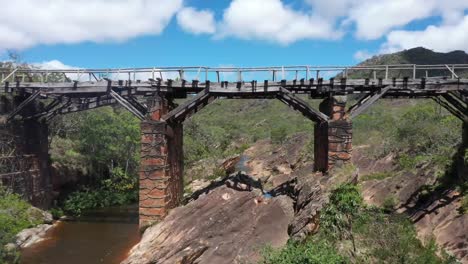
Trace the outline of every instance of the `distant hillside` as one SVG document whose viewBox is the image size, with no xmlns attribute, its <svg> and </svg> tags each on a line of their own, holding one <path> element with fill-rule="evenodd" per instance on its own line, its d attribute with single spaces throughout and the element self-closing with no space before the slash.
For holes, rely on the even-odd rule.
<svg viewBox="0 0 468 264">
<path fill-rule="evenodd" d="M 394 53 L 375 56 L 357 65 L 359 66 L 363 66 L 393 64 L 415 64 L 424 65 L 447 64 L 468 64 L 468 54 L 459 50 L 446 53 L 435 52 L 431 50 L 421 47 L 415 48 Z M 390 71 L 390 77 L 395 77 L 400 78 L 412 76 L 412 71 Z M 351 74 L 351 78 L 372 78 L 372 72 L 355 72 Z M 446 76 L 450 75 L 449 70 L 444 70 L 440 71 L 429 71 L 429 76 Z M 461 77 L 468 77 L 468 71 L 460 71 L 455 73 Z M 416 76 L 421 77 L 426 75 L 425 71 L 418 71 Z M 377 77 L 384 77 L 384 72 L 377 72 Z"/>
</svg>

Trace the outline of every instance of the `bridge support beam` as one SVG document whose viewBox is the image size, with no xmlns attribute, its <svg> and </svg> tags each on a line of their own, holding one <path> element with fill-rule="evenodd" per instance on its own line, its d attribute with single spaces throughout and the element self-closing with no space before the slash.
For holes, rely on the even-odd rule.
<svg viewBox="0 0 468 264">
<path fill-rule="evenodd" d="M 169 123 L 161 121 L 161 117 L 172 109 L 169 99 L 159 96 L 149 99 L 149 111 L 147 120 L 142 121 L 141 126 L 141 161 L 139 175 L 140 184 L 139 197 L 139 217 L 140 227 L 143 228 L 156 222 L 166 216 L 169 210 L 179 205 L 183 195 L 183 128 L 182 123 Z"/>
<path fill-rule="evenodd" d="M 346 116 L 346 96 L 334 96 L 324 100 L 320 105 L 320 111 L 330 117 L 330 120 L 326 122 L 316 123 L 314 132 L 315 142 L 314 150 L 315 162 L 314 169 L 317 171 L 325 172 L 337 165 L 340 165 L 351 160 L 352 144 L 352 123 Z"/>
<path fill-rule="evenodd" d="M 8 123 L 7 121 L 17 107 L 23 103 L 26 97 L 19 95 L 2 95 L 0 98 L 0 184 L 23 197 L 35 206 L 43 208 L 49 207 L 52 199 L 52 181 L 50 171 L 50 160 L 48 152 L 48 127 L 46 123 L 35 119 L 21 120 L 11 119 Z M 25 112 L 36 112 L 39 104 L 33 102 L 21 109 Z"/>
</svg>

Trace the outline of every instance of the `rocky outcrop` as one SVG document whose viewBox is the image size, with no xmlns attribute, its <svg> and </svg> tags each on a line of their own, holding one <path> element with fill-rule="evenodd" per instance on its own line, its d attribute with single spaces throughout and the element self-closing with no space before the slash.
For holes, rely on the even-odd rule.
<svg viewBox="0 0 468 264">
<path fill-rule="evenodd" d="M 248 186 L 246 182 L 237 184 L 246 188 L 240 188 L 228 187 L 228 182 L 232 183 L 234 179 L 229 180 L 223 181 L 221 185 L 213 189 L 207 189 L 205 193 L 186 205 L 172 210 L 166 218 L 160 223 L 150 227 L 146 230 L 140 243 L 131 251 L 130 256 L 124 263 L 233 263 L 242 263 L 253 261 L 259 257 L 259 252 L 262 246 L 282 247 L 289 240 L 288 227 L 294 217 L 294 211 L 293 200 L 284 194 L 269 198 L 265 197 L 260 190 L 252 186 Z"/>
<path fill-rule="evenodd" d="M 45 238 L 47 231 L 53 227 L 53 217 L 50 213 L 35 207 L 30 207 L 26 212 L 28 215 L 29 221 L 38 223 L 36 222 L 42 223 L 39 225 L 31 228 L 25 229 L 18 233 L 15 238 L 15 242 L 7 244 L 5 248 L 10 251 L 17 249 L 24 248 L 28 247 L 43 240 Z"/>
<path fill-rule="evenodd" d="M 54 226 L 50 224 L 42 224 L 40 225 L 32 228 L 26 229 L 17 234 L 15 244 L 20 248 L 25 248 L 30 246 L 43 240 L 48 230 Z"/>
<path fill-rule="evenodd" d="M 260 256 L 261 249 L 266 246 L 283 247 L 289 239 L 302 240 L 312 233 L 316 232 L 319 226 L 319 213 L 323 206 L 328 200 L 328 194 L 332 188 L 349 178 L 325 177 L 320 173 L 314 174 L 309 163 L 305 163 L 303 167 L 297 167 L 295 171 L 285 177 L 282 173 L 271 178 L 281 177 L 274 188 L 264 188 L 262 180 L 239 172 L 223 179 L 215 181 L 205 188 L 194 193 L 188 200 L 186 205 L 172 210 L 162 222 L 150 227 L 146 230 L 140 243 L 131 250 L 129 258 L 123 264 L 167 263 L 255 263 Z"/>
<path fill-rule="evenodd" d="M 422 241 L 426 242 L 431 239 L 435 239 L 436 242 L 448 252 L 454 255 L 463 263 L 468 263 L 468 214 L 460 214 L 458 209 L 460 208 L 462 196 L 456 191 L 452 190 L 447 192 L 443 196 L 428 203 L 423 207 L 411 213 L 411 218 L 415 223 L 418 232 L 418 236 Z"/>
<path fill-rule="evenodd" d="M 260 180 L 265 184 L 266 188 L 274 188 L 284 182 L 294 178 L 293 171 L 296 176 L 298 169 L 306 167 L 308 168 L 307 173 L 310 174 L 313 170 L 312 163 L 308 161 L 312 154 L 312 150 L 308 150 L 307 148 L 312 138 L 312 133 L 300 133 L 288 139 L 283 145 L 278 147 L 272 144 L 270 140 L 259 140 L 243 153 L 250 158 L 247 162 L 247 166 L 249 167 L 249 175 Z"/>
<path fill-rule="evenodd" d="M 462 196 L 454 189 L 440 190 L 432 194 L 427 193 L 422 197 L 424 186 L 432 186 L 437 182 L 436 170 L 428 164 L 423 165 L 411 171 L 398 170 L 395 164 L 393 155 L 389 155 L 382 159 L 372 161 L 364 152 L 365 148 L 360 147 L 355 152 L 354 161 L 360 170 L 360 178 L 365 179 L 367 174 L 388 173 L 388 178 L 365 180 L 360 183 L 364 199 L 366 203 L 379 206 L 385 205 L 386 201 L 392 200 L 391 204 L 398 212 L 407 214 L 414 223 L 420 239 L 425 243 L 433 239 L 443 249 L 454 256 L 463 263 L 468 263 L 468 214 L 460 214 L 458 209 L 460 208 Z"/>
</svg>

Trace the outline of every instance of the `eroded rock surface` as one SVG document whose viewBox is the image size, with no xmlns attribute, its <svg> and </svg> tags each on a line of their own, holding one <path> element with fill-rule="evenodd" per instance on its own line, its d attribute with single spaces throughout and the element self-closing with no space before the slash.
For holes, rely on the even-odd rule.
<svg viewBox="0 0 468 264">
<path fill-rule="evenodd" d="M 15 243 L 18 247 L 23 248 L 29 247 L 30 246 L 43 240 L 48 230 L 54 226 L 50 224 L 41 224 L 39 226 L 23 230 L 19 233 L 17 234 Z"/>
<path fill-rule="evenodd" d="M 269 198 L 265 198 L 260 190 L 256 189 L 249 190 L 238 190 L 222 185 L 203 195 L 185 206 L 174 209 L 162 222 L 146 230 L 140 243 L 132 249 L 130 257 L 122 263 L 206 263 L 242 263 L 258 260 L 260 247 L 267 245 L 278 247 L 285 245 L 289 238 L 288 227 L 294 217 L 293 200 L 285 195 Z"/>
</svg>

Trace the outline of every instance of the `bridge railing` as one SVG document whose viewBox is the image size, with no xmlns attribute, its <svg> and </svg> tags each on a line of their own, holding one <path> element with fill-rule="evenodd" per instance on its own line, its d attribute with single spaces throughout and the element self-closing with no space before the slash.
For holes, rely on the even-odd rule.
<svg viewBox="0 0 468 264">
<path fill-rule="evenodd" d="M 314 79 L 335 77 L 346 78 L 354 78 L 387 79 L 395 77 L 401 78 L 406 77 L 414 79 L 424 77 L 428 78 L 435 77 L 444 77 L 452 79 L 458 79 L 460 74 L 468 74 L 468 64 L 450 64 L 428 65 L 404 64 L 394 64 L 392 65 L 358 66 L 311 66 L 307 65 L 291 66 L 249 67 L 207 67 L 203 66 L 171 67 L 93 69 L 83 69 L 79 68 L 67 69 L 19 68 L 0 68 L 0 83 L 17 81 L 26 82 L 61 82 L 84 81 L 100 81 L 105 79 L 120 80 L 144 81 L 150 79 L 175 80 L 180 79 L 219 82 L 223 81 L 240 82 L 248 80 L 266 80 L 277 81 L 285 79 Z"/>
</svg>

